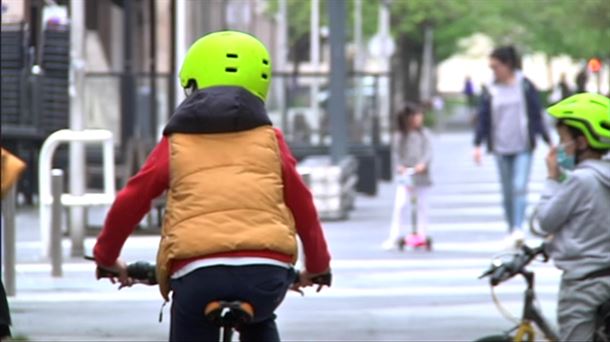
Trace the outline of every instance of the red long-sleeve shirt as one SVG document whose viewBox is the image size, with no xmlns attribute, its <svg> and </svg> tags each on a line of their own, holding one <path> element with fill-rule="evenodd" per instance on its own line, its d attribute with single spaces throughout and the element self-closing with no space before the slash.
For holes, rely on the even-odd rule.
<svg viewBox="0 0 610 342">
<path fill-rule="evenodd" d="M 109 266 L 114 264 L 128 236 L 134 231 L 138 224 L 151 208 L 151 202 L 169 188 L 169 143 L 166 136 L 157 144 L 138 173 L 129 180 L 125 188 L 120 191 L 108 214 L 103 228 L 98 237 L 94 250 L 95 259 L 102 265 Z M 295 220 L 297 233 L 303 243 L 306 270 L 312 273 L 325 272 L 329 268 L 330 256 L 310 191 L 306 187 L 296 169 L 296 162 L 280 131 L 275 129 L 281 157 L 284 200 L 286 204 L 291 211 Z M 257 251 L 238 251 L 213 256 L 242 257 L 246 256 L 265 257 L 282 261 L 289 261 L 285 257 L 273 252 Z M 173 273 L 193 259 L 187 261 L 175 262 L 172 266 Z"/>
</svg>

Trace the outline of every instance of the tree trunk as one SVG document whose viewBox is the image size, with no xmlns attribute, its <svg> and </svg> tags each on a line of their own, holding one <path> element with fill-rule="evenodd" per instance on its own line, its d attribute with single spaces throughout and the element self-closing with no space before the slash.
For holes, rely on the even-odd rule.
<svg viewBox="0 0 610 342">
<path fill-rule="evenodd" d="M 405 100 L 416 102 L 420 100 L 419 86 L 422 70 L 422 45 L 412 39 L 412 37 L 402 35 L 398 40 L 398 55 L 396 75 L 398 75 L 400 82 L 398 83 L 399 89 L 395 90 L 401 93 L 403 102 Z"/>
</svg>

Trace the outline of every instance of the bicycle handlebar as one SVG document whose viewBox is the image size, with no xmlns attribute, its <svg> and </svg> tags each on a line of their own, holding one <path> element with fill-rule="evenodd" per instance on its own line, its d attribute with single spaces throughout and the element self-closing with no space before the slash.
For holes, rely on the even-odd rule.
<svg viewBox="0 0 610 342">
<path fill-rule="evenodd" d="M 143 261 L 138 261 L 133 263 L 128 264 L 127 269 L 128 276 L 133 279 L 136 283 L 140 283 L 150 285 L 157 285 L 156 272 L 156 268 L 154 264 Z M 311 280 L 314 284 L 331 286 L 332 280 L 332 273 L 326 273 L 311 278 Z M 96 272 L 98 278 L 110 278 L 120 276 L 117 272 L 98 265 Z M 298 282 L 300 278 L 300 271 L 297 270 L 294 283 Z M 86 260 L 94 260 L 94 258 L 86 256 Z"/>
<path fill-rule="evenodd" d="M 496 266 L 494 265 L 480 276 L 479 279 L 490 275 L 490 283 L 492 286 L 496 286 L 518 274 L 522 273 L 527 265 L 539 255 L 543 256 L 545 262 L 548 261 L 548 256 L 545 249 L 546 247 L 544 243 L 533 249 L 525 245 L 522 245 L 521 252 L 515 255 L 513 259 L 509 261 Z"/>
<path fill-rule="evenodd" d="M 325 285 L 330 287 L 332 282 L 332 273 L 329 272 L 324 274 L 318 275 L 310 279 L 314 284 L 321 285 Z M 295 279 L 294 283 L 298 283 L 300 276 L 300 271 L 297 270 Z"/>
</svg>

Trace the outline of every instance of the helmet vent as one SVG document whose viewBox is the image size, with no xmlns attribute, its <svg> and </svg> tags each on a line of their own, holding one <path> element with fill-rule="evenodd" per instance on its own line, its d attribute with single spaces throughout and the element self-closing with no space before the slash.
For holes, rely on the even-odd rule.
<svg viewBox="0 0 610 342">
<path fill-rule="evenodd" d="M 264 73 L 260 76 L 262 76 L 262 78 L 266 80 L 267 78 L 268 80 L 268 75 L 265 73 Z"/>
<path fill-rule="evenodd" d="M 603 121 L 600 123 L 600 127 L 601 126 L 606 129 L 610 130 L 610 122 L 608 121 Z"/>
<path fill-rule="evenodd" d="M 262 61 L 264 65 L 269 65 L 269 61 L 267 59 L 263 59 Z"/>
<path fill-rule="evenodd" d="M 227 72 L 235 73 L 239 70 L 237 68 L 233 67 L 226 67 L 225 70 Z"/>
<path fill-rule="evenodd" d="M 591 103 L 604 107 L 608 106 L 607 105 L 607 104 L 602 103 L 595 100 L 590 100 L 590 104 Z"/>
<path fill-rule="evenodd" d="M 226 56 L 228 58 L 238 58 L 238 55 L 233 53 L 227 53 Z"/>
</svg>

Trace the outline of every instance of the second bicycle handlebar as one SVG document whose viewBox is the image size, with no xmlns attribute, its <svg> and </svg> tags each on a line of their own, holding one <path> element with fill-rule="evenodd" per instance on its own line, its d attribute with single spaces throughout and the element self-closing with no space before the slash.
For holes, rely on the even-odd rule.
<svg viewBox="0 0 610 342">
<path fill-rule="evenodd" d="M 544 261 L 548 261 L 548 256 L 545 250 L 545 244 L 541 244 L 539 247 L 533 248 L 523 245 L 520 253 L 516 254 L 512 260 L 503 263 L 499 265 L 494 265 L 479 277 L 479 279 L 490 275 L 490 282 L 493 287 L 511 278 L 517 274 L 521 273 L 528 264 L 539 255 L 543 255 Z"/>
</svg>

